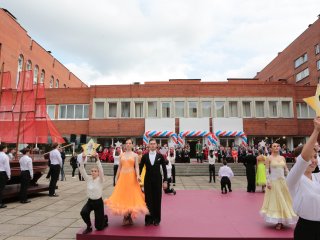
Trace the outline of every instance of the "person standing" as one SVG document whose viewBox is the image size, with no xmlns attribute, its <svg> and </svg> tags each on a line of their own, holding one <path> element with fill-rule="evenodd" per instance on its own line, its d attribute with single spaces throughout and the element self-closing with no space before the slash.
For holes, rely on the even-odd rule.
<svg viewBox="0 0 320 240">
<path fill-rule="evenodd" d="M 247 186 L 247 192 L 252 192 L 254 193 L 256 189 L 256 182 L 255 184 L 256 177 L 255 168 L 256 162 L 256 158 L 253 154 L 253 150 L 249 149 L 247 155 L 244 159 L 243 163 L 246 168 Z"/>
<path fill-rule="evenodd" d="M 120 157 L 122 153 L 122 151 L 121 147 L 117 147 L 113 152 L 113 157 L 114 161 L 113 170 L 114 174 L 113 179 L 113 186 L 115 186 L 115 180 L 119 164 L 120 160 Z"/>
<path fill-rule="evenodd" d="M 90 216 L 91 211 L 94 211 L 95 217 L 95 228 L 99 231 L 104 229 L 108 224 L 108 216 L 104 214 L 104 206 L 102 198 L 103 185 L 104 179 L 104 174 L 102 166 L 99 158 L 97 152 L 94 157 L 96 158 L 96 166 L 91 169 L 91 176 L 88 176 L 84 167 L 84 162 L 81 160 L 79 170 L 80 171 L 87 184 L 87 191 L 88 201 L 81 210 L 80 214 L 84 222 L 86 223 L 87 227 L 83 232 L 83 234 L 91 233 L 92 227 Z"/>
<path fill-rule="evenodd" d="M 64 148 L 61 148 L 60 151 L 61 156 L 62 160 L 61 175 L 61 181 L 64 181 L 66 179 L 65 176 L 64 167 L 65 159 L 66 157 Z"/>
<path fill-rule="evenodd" d="M 216 158 L 214 152 L 214 150 L 212 149 L 210 150 L 209 151 L 208 159 L 209 163 L 209 183 L 213 182 L 212 181 L 212 177 L 215 184 L 216 181 L 215 176 L 215 164 Z"/>
<path fill-rule="evenodd" d="M 176 152 L 174 148 L 172 147 L 171 146 L 169 152 L 168 150 L 167 160 L 170 161 L 172 168 L 171 170 L 172 174 L 172 181 L 174 187 L 176 182 L 175 175 L 175 166 L 176 156 Z"/>
<path fill-rule="evenodd" d="M 30 182 L 33 178 L 33 167 L 32 160 L 30 156 L 30 149 L 28 148 L 26 148 L 20 151 L 24 155 L 19 159 L 21 173 L 20 176 L 20 203 L 24 203 L 23 204 L 31 202 L 31 201 L 27 199 L 27 190 L 29 186 Z"/>
<path fill-rule="evenodd" d="M 58 143 L 54 143 L 53 146 L 53 150 L 49 152 L 50 164 L 50 170 L 51 177 L 49 185 L 49 196 L 52 197 L 56 197 L 58 196 L 55 192 L 56 187 L 58 179 L 59 179 L 60 170 L 62 166 L 62 161 L 61 154 L 59 150 L 59 146 L 60 147 Z"/>
<path fill-rule="evenodd" d="M 77 168 L 78 167 L 77 162 L 77 157 L 75 153 L 74 153 L 72 157 L 70 159 L 70 164 L 72 168 L 72 178 L 75 178 L 75 171 Z"/>
<path fill-rule="evenodd" d="M 13 161 L 15 157 L 15 152 L 17 151 L 13 148 L 11 149 L 10 150 L 8 154 L 9 160 L 9 161 Z"/>
<path fill-rule="evenodd" d="M 202 154 L 203 148 L 201 142 L 200 144 L 200 140 L 199 139 L 196 145 L 196 154 L 197 162 L 202 163 Z"/>
<path fill-rule="evenodd" d="M 82 151 L 79 155 L 78 153 L 77 160 L 78 168 L 80 167 L 80 163 L 83 162 L 84 164 L 84 168 L 85 168 L 87 161 L 87 157 L 84 153 L 82 148 Z M 79 177 L 79 181 L 84 181 L 84 179 L 81 175 L 81 174 L 80 170 L 78 173 Z"/>
<path fill-rule="evenodd" d="M 221 193 L 223 194 L 227 194 L 227 186 L 230 193 L 231 191 L 232 193 L 231 184 L 231 180 L 230 180 L 234 175 L 234 174 L 230 167 L 227 166 L 227 161 L 225 160 L 223 161 L 223 165 L 224 166 L 220 167 L 219 172 L 218 174 L 221 179 L 220 181 L 221 183 Z"/>
<path fill-rule="evenodd" d="M 3 145 L 0 144 L 0 208 L 4 208 L 8 207 L 2 202 L 2 194 L 7 181 L 10 180 L 11 176 L 11 171 L 10 167 L 9 158 L 6 154 L 7 150 L 7 146 Z"/>
<path fill-rule="evenodd" d="M 145 200 L 150 213 L 145 216 L 145 225 L 147 226 L 152 224 L 155 226 L 159 226 L 161 219 L 161 206 L 162 188 L 167 190 L 167 172 L 166 165 L 164 157 L 160 154 L 156 152 L 157 148 L 157 143 L 155 139 L 149 139 L 149 153 L 144 154 L 141 160 L 140 167 L 140 173 L 144 164 L 146 167 L 146 173 L 144 181 Z M 160 167 L 162 168 L 163 174 L 163 182 L 161 174 Z"/>
<path fill-rule="evenodd" d="M 172 188 L 170 188 L 170 184 L 172 181 L 172 165 L 170 161 L 168 160 L 166 160 L 167 176 L 168 181 L 167 185 L 167 189 L 166 189 L 163 191 L 167 194 L 172 193 L 175 195 L 176 195 L 176 191 Z"/>
</svg>

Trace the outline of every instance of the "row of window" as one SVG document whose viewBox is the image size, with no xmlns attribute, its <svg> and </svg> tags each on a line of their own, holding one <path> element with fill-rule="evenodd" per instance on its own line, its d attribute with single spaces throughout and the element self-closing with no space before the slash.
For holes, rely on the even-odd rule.
<svg viewBox="0 0 320 240">
<path fill-rule="evenodd" d="M 201 117 L 241 117 L 248 118 L 255 117 L 259 118 L 274 117 L 292 118 L 293 114 L 292 99 L 281 100 L 277 99 L 263 100 L 242 99 L 232 100 L 193 100 L 181 101 L 173 99 L 167 100 L 145 100 L 141 99 L 137 100 L 126 100 L 94 99 L 93 114 L 93 118 L 99 119 L 108 118 L 161 118 L 184 117 L 194 118 Z"/>
<path fill-rule="evenodd" d="M 18 60 L 18 68 L 17 73 L 16 84 L 18 85 L 19 78 L 19 74 L 23 69 L 24 56 L 21 54 L 20 53 Z M 33 71 L 33 83 L 36 84 L 37 84 L 39 75 L 39 66 L 37 65 L 35 65 Z M 49 83 L 50 88 L 56 87 L 54 88 L 59 88 L 59 81 L 57 78 L 54 84 L 54 76 L 51 76 L 50 81 L 50 85 Z M 41 70 L 40 79 L 40 83 L 43 83 L 45 79 L 45 70 L 43 69 Z M 26 70 L 32 70 L 32 62 L 31 60 L 27 60 L 26 65 Z"/>
<path fill-rule="evenodd" d="M 89 105 L 87 104 L 68 104 L 64 105 L 59 105 L 58 119 L 85 119 L 85 120 L 89 119 Z M 56 119 L 55 112 L 56 106 L 54 105 L 47 105 L 47 112 L 50 118 L 52 119 Z"/>
<path fill-rule="evenodd" d="M 307 68 L 303 70 L 296 75 L 296 82 L 297 82 L 309 76 L 309 68 Z"/>
</svg>

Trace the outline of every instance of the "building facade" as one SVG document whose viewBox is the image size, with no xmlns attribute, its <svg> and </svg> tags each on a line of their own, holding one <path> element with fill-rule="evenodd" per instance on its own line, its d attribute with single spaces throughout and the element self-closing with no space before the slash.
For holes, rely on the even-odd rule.
<svg viewBox="0 0 320 240">
<path fill-rule="evenodd" d="M 33 70 L 34 79 L 34 83 L 40 82 L 44 84 L 46 88 L 64 88 L 83 87 L 87 87 L 87 85 L 71 72 L 61 63 L 51 55 L 51 52 L 46 50 L 30 37 L 25 29 L 19 24 L 14 16 L 8 11 L 4 9 L 0 9 L 0 72 L 11 72 L 12 88 L 16 88 L 19 78 L 19 72 L 26 70 Z"/>
<path fill-rule="evenodd" d="M 269 82 L 285 81 L 286 82 L 299 85 L 317 85 L 320 81 L 320 14 L 317 20 L 312 24 L 309 25 L 307 29 L 286 48 L 281 52 L 279 52 L 277 57 L 272 60 L 265 68 L 258 72 L 255 78 L 257 78 L 262 81 Z"/>
</svg>

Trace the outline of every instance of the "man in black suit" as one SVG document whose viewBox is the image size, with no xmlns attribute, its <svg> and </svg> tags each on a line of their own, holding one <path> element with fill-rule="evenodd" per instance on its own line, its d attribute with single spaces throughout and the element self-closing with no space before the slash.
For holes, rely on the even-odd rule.
<svg viewBox="0 0 320 240">
<path fill-rule="evenodd" d="M 161 220 L 161 206 L 162 188 L 165 189 L 167 188 L 167 173 L 165 160 L 162 154 L 156 153 L 157 144 L 155 139 L 150 139 L 149 144 L 149 153 L 143 154 L 140 165 L 140 175 L 144 164 L 146 167 L 146 172 L 144 180 L 144 187 L 145 199 L 147 206 L 149 210 L 149 215 L 145 215 L 145 225 L 147 226 L 152 224 L 158 226 Z M 163 175 L 163 184 L 162 182 L 162 178 L 160 169 L 160 165 L 162 167 Z"/>
<path fill-rule="evenodd" d="M 256 184 L 255 180 L 256 176 L 255 168 L 256 162 L 256 158 L 253 154 L 253 152 L 250 148 L 247 155 L 244 159 L 243 165 L 244 164 L 246 168 L 247 184 L 247 192 L 255 192 L 256 188 Z"/>
</svg>

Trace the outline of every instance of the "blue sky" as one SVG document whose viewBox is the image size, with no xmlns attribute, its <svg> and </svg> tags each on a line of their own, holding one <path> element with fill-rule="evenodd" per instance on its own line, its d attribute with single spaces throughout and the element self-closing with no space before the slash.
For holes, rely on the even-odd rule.
<svg viewBox="0 0 320 240">
<path fill-rule="evenodd" d="M 272 0 L 93 0 L 30 0 L 26 1 L 12 0 L 3 0 L 0 6 L 7 9 L 17 18 L 19 23 L 27 30 L 29 35 L 46 49 L 52 51 L 52 55 L 65 65 L 76 75 L 89 85 L 100 84 L 126 84 L 136 82 L 157 81 L 167 81 L 174 78 L 200 78 L 204 81 L 224 81 L 228 78 L 251 78 L 306 29 L 312 23 L 317 19 L 319 4 L 317 0 L 284 0 L 280 1 Z"/>
</svg>

